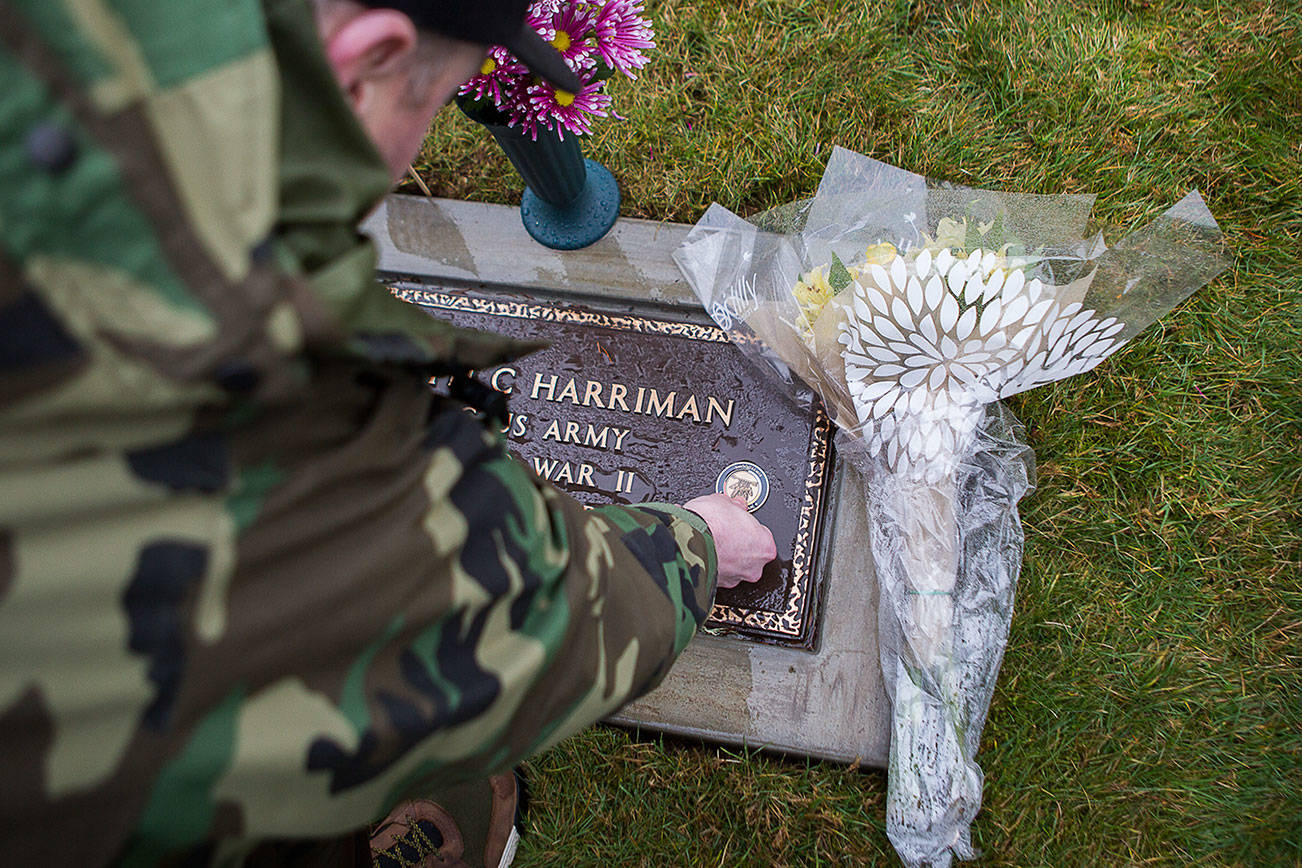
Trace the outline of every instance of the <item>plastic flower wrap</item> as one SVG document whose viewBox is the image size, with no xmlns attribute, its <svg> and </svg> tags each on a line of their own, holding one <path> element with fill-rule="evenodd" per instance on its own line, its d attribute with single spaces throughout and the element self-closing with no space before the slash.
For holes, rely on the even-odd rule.
<svg viewBox="0 0 1302 868">
<path fill-rule="evenodd" d="M 942 184 L 837 148 L 814 197 L 744 220 L 714 204 L 674 256 L 706 309 L 739 347 L 799 401 L 799 380 L 812 386 L 839 427 L 838 448 L 862 470 L 879 596 L 880 663 L 893 710 L 886 828 L 897 851 L 908 865 L 948 865 L 953 857 L 972 858 L 969 827 L 980 805 L 983 777 L 975 757 L 1009 628 L 1023 541 L 1015 504 L 1033 485 L 1033 457 L 999 398 L 1089 370 L 1227 266 L 1219 230 L 1197 193 L 1191 193 L 1151 224 L 1111 244 L 1088 227 L 1092 196 L 1011 194 Z"/>
<path fill-rule="evenodd" d="M 555 130 L 562 139 L 567 132 L 578 135 L 591 134 L 591 118 L 610 115 L 611 97 L 605 92 L 608 79 L 619 72 L 631 78 L 649 61 L 643 52 L 655 47 L 654 34 L 639 0 L 595 0 L 571 2 L 564 0 L 534 0 L 527 9 L 526 20 L 542 37 L 556 47 L 568 65 L 585 84 L 579 93 L 564 92 L 535 76 L 502 46 L 491 47 L 478 74 L 462 85 L 457 98 L 459 106 L 472 117 L 484 123 L 521 128 L 535 140 L 539 129 Z"/>
</svg>

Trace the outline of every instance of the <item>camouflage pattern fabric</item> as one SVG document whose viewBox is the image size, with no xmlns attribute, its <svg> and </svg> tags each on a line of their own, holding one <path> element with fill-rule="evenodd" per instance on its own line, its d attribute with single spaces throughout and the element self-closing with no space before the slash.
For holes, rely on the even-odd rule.
<svg viewBox="0 0 1302 868">
<path fill-rule="evenodd" d="M 400 798 L 509 769 L 653 686 L 705 616 L 714 590 L 715 552 L 702 520 L 669 504 L 585 510 L 507 456 L 501 438 L 426 386 L 429 376 L 504 361 L 529 347 L 441 324 L 374 284 L 374 252 L 351 228 L 388 185 L 384 167 L 336 89 L 303 0 L 29 0 L 0 4 L 0 755 L 0 865 L 235 864 L 260 840 L 336 836 L 383 816 Z"/>
</svg>

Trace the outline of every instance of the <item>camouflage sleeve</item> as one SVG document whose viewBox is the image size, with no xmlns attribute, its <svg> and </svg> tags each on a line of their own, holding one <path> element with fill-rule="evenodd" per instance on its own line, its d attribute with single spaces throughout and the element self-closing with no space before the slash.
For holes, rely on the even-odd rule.
<svg viewBox="0 0 1302 868">
<path fill-rule="evenodd" d="M 343 448 L 349 459 L 318 453 L 299 467 L 285 466 L 280 490 L 271 494 L 240 543 L 244 552 L 234 585 L 257 592 L 267 628 L 285 631 L 279 656 L 253 642 L 239 653 L 262 653 L 261 686 L 235 696 L 227 764 L 209 785 L 213 803 L 239 806 L 239 833 L 245 840 L 291 834 L 330 834 L 380 815 L 399 797 L 508 768 L 604 716 L 657 683 L 710 609 L 716 570 L 714 546 L 700 518 L 677 506 L 587 508 L 547 485 L 505 451 L 503 440 L 457 406 L 434 413 L 421 436 L 394 437 L 394 429 L 422 416 L 423 400 L 408 383 L 391 385 L 362 437 Z M 347 508 L 336 499 L 346 491 L 360 502 Z"/>
<path fill-rule="evenodd" d="M 432 502 L 426 525 L 437 557 L 431 578 L 453 589 L 443 630 L 458 626 L 459 645 L 446 644 L 447 656 L 425 662 L 425 674 L 408 682 L 413 689 L 426 679 L 452 687 L 446 694 L 448 720 L 473 719 L 483 738 L 455 762 L 458 775 L 491 772 L 548 747 L 655 686 L 708 613 L 714 593 L 716 563 L 713 542 L 702 519 L 682 507 L 664 504 L 589 509 L 545 482 L 506 452 L 502 439 L 464 413 L 447 410 L 435 417 L 428 432 L 432 453 L 425 486 Z M 482 697 L 477 707 L 452 697 Z"/>
</svg>

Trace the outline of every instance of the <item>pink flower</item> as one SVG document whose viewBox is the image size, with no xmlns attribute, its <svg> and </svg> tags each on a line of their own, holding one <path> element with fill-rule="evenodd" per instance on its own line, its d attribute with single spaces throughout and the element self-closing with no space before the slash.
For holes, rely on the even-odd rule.
<svg viewBox="0 0 1302 868">
<path fill-rule="evenodd" d="M 538 127 L 556 131 L 563 140 L 566 131 L 577 135 L 591 134 L 590 118 L 594 116 L 608 116 L 611 99 L 604 91 L 604 81 L 588 83 L 577 95 L 560 91 L 545 83 L 532 85 L 526 89 L 527 106 L 519 124 L 536 140 Z"/>
<path fill-rule="evenodd" d="M 458 103 L 473 117 L 486 123 L 501 123 L 521 128 L 535 140 L 539 129 L 556 130 L 563 139 L 565 133 L 582 135 L 591 133 L 591 118 L 612 115 L 611 99 L 605 92 L 605 81 L 615 70 L 634 78 L 633 70 L 642 68 L 649 60 L 642 51 L 655 46 L 652 29 L 642 14 L 642 0 L 532 0 L 525 15 L 530 26 L 554 46 L 585 85 L 577 95 L 559 91 L 537 77 L 504 48 L 497 46 L 490 49 L 479 73 L 459 88 Z"/>
<path fill-rule="evenodd" d="M 553 4 L 550 9 L 545 8 L 547 4 L 534 4 L 545 7 L 530 16 L 530 24 L 556 48 L 571 68 L 587 79 L 595 69 L 598 55 L 598 47 L 593 35 L 593 27 L 595 19 L 594 8 L 587 3 L 579 2 L 567 5 Z"/>
<path fill-rule="evenodd" d="M 597 13 L 594 28 L 598 51 L 606 64 L 634 79 L 633 70 L 640 69 L 646 65 L 648 58 L 641 52 L 655 47 L 653 30 L 642 14 L 644 10 L 640 0 L 608 0 Z"/>
<path fill-rule="evenodd" d="M 458 91 L 459 95 L 477 100 L 490 99 L 496 107 L 501 108 L 511 101 L 522 77 L 529 75 L 529 70 L 502 46 L 493 46 L 488 52 L 478 74 L 469 79 Z"/>
</svg>

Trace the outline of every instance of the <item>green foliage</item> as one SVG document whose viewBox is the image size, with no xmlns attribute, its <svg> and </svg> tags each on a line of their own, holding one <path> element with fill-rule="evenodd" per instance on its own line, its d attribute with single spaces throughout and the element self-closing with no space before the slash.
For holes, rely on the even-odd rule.
<svg viewBox="0 0 1302 868">
<path fill-rule="evenodd" d="M 1039 460 L 1039 490 L 1022 504 L 1027 550 L 1008 649 L 984 735 L 985 805 L 973 831 L 991 866 L 1302 864 L 1302 360 L 1302 10 L 1293 0 L 904 0 L 882 3 L 774 0 L 652 0 L 660 50 L 640 79 L 612 83 L 624 122 L 603 122 L 585 148 L 621 179 L 625 215 L 693 223 L 713 200 L 746 215 L 812 194 L 833 144 L 958 184 L 1041 193 L 1098 193 L 1097 216 L 1110 226 L 1144 223 L 1195 187 L 1202 191 L 1236 253 L 1235 267 L 1093 372 L 1013 399 Z M 537 797 L 520 865 L 895 865 L 884 832 L 884 775 L 690 745 L 641 741 L 607 728 L 574 738 L 534 762 Z M 514 203 L 522 186 L 488 135 L 452 110 L 439 120 L 418 166 L 436 195 Z"/>
<path fill-rule="evenodd" d="M 845 265 L 837 254 L 833 251 L 829 269 L 828 282 L 834 292 L 839 293 L 851 284 L 853 279 Z"/>
</svg>

